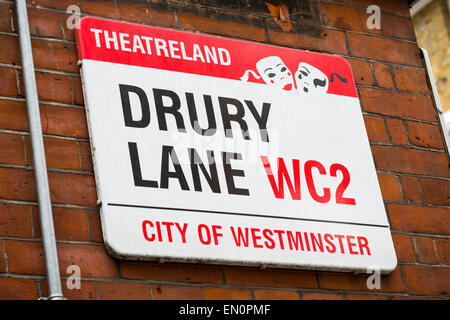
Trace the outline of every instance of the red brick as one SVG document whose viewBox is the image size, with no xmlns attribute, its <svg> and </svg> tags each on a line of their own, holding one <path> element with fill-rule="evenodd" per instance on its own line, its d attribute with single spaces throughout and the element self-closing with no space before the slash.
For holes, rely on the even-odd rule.
<svg viewBox="0 0 450 320">
<path fill-rule="evenodd" d="M 355 294 L 345 294 L 346 300 L 387 300 L 388 298 L 387 296 L 379 295 L 373 295 Z"/>
<path fill-rule="evenodd" d="M 44 255 L 41 242 L 7 240 L 5 245 L 8 258 L 9 272 L 19 274 L 45 275 L 45 266 Z"/>
<path fill-rule="evenodd" d="M 80 158 L 76 141 L 72 140 L 58 138 L 48 137 L 44 137 L 44 146 L 45 150 L 46 162 L 48 168 L 54 168 L 65 169 L 80 170 Z M 32 164 L 33 162 L 31 145 L 29 136 L 25 138 L 27 148 L 28 164 Z"/>
<path fill-rule="evenodd" d="M 375 83 L 372 69 L 369 63 L 365 61 L 357 59 L 346 58 L 346 59 L 349 63 L 351 67 L 356 84 L 359 84 L 374 85 Z"/>
<path fill-rule="evenodd" d="M 78 265 L 81 268 L 81 277 L 100 277 L 102 278 L 117 277 L 118 275 L 116 260 L 108 254 L 104 246 L 79 244 L 62 244 L 58 244 L 58 254 L 60 263 L 61 273 L 67 275 L 66 272 L 68 266 L 72 264 Z"/>
<path fill-rule="evenodd" d="M 387 207 L 389 213 L 392 229 L 400 231 L 425 233 L 446 234 L 450 233 L 450 209 L 445 208 L 427 207 L 412 205 L 408 205 L 388 204 Z"/>
<path fill-rule="evenodd" d="M 16 73 L 15 69 L 11 68 L 4 67 L 0 67 L 0 77 L 1 81 L 0 86 L 0 95 L 5 96 L 18 96 L 17 84 Z"/>
<path fill-rule="evenodd" d="M 99 291 L 99 295 L 100 299 L 105 300 L 151 300 L 150 286 L 146 284 L 142 284 L 122 282 L 97 282 L 97 286 Z"/>
<path fill-rule="evenodd" d="M 36 201 L 36 194 L 34 178 L 34 173 L 30 170 L 7 168 L 0 168 L 0 198 L 5 199 L 13 200 L 30 201 Z"/>
<path fill-rule="evenodd" d="M 4 3 L 0 4 L 0 31 L 11 32 L 11 25 L 10 8 L 8 4 Z"/>
<path fill-rule="evenodd" d="M 432 238 L 419 236 L 415 236 L 414 239 L 416 246 L 418 254 L 419 261 L 422 263 L 427 264 L 435 264 L 437 263 L 437 259 Z"/>
<path fill-rule="evenodd" d="M 162 285 L 153 285 L 152 288 L 153 299 L 156 300 L 203 300 L 203 294 L 202 289 L 198 287 L 186 286 Z"/>
<path fill-rule="evenodd" d="M 204 287 L 204 293 L 205 299 L 210 300 L 248 300 L 252 299 L 252 295 L 250 290 L 246 289 L 238 288 L 226 288 L 208 287 Z"/>
<path fill-rule="evenodd" d="M 66 10 L 68 6 L 73 5 L 78 5 L 79 0 L 60 0 L 56 1 L 52 0 L 27 0 L 27 3 L 36 6 L 49 8 L 62 10 Z"/>
<path fill-rule="evenodd" d="M 404 42 L 405 41 L 394 40 L 373 36 L 369 36 L 356 33 L 348 33 L 347 35 L 351 54 L 352 56 L 378 60 L 414 66 L 418 67 L 422 67 L 423 63 L 420 57 L 420 52 L 416 43 Z"/>
<path fill-rule="evenodd" d="M 49 105 L 40 105 L 40 115 L 42 126 L 43 134 L 51 134 L 81 138 L 88 138 L 88 133 L 85 112 L 83 109 L 68 107 L 61 107 Z M 28 131 L 28 122 L 25 102 L 20 101 L 6 100 L 0 99 L 0 128 L 4 129 L 24 131 Z"/>
<path fill-rule="evenodd" d="M 398 234 L 394 233 L 396 234 L 392 234 L 392 237 L 398 262 L 400 263 L 405 262 L 416 263 L 416 256 L 413 239 L 410 235 L 402 234 Z"/>
<path fill-rule="evenodd" d="M 103 243 L 104 242 L 102 234 L 102 231 L 100 219 L 100 215 L 98 211 L 89 210 L 88 213 L 88 219 L 91 241 Z"/>
<path fill-rule="evenodd" d="M 364 115 L 364 119 L 365 125 L 369 140 L 371 141 L 382 142 L 388 142 L 389 138 L 387 134 L 387 131 L 384 118 L 375 116 L 370 116 Z"/>
<path fill-rule="evenodd" d="M 34 60 L 36 68 L 56 70 L 61 71 L 78 73 L 79 71 L 77 64 L 77 55 L 75 45 L 61 42 L 41 40 L 32 40 L 32 47 Z"/>
<path fill-rule="evenodd" d="M 415 35 L 414 26 L 411 17 L 400 17 L 396 15 L 387 14 L 382 12 L 381 17 L 381 30 L 384 36 L 399 38 L 415 41 L 416 39 Z M 384 7 L 381 8 L 384 10 Z"/>
<path fill-rule="evenodd" d="M 401 176 L 400 179 L 402 186 L 403 193 L 406 200 L 418 202 L 422 202 L 421 187 L 420 187 L 418 178 L 411 176 Z"/>
<path fill-rule="evenodd" d="M 33 8 L 28 8 L 28 14 L 30 30 L 30 34 L 33 36 L 37 36 L 54 38 L 63 39 L 62 27 L 62 23 L 61 14 L 51 11 Z"/>
<path fill-rule="evenodd" d="M 427 300 L 431 298 L 425 297 L 427 298 L 422 297 L 406 295 L 403 295 L 399 296 L 393 296 L 391 300 Z"/>
<path fill-rule="evenodd" d="M 163 12 L 151 7 L 148 3 L 123 3 L 117 2 L 119 16 L 121 20 L 124 20 L 136 22 L 148 25 L 152 25 L 168 27 L 175 27 L 175 16 L 173 12 Z"/>
<path fill-rule="evenodd" d="M 61 173 L 49 172 L 49 183 L 52 202 L 57 203 L 96 207 L 97 198 L 94 177 L 89 175 L 84 175 L 65 173 Z"/>
<path fill-rule="evenodd" d="M 341 2 L 355 6 L 364 7 L 366 8 L 371 5 L 378 5 L 383 11 L 405 16 L 409 17 L 410 15 L 407 1 L 398 1 L 376 0 L 341 0 Z"/>
<path fill-rule="evenodd" d="M 372 290 L 367 287 L 367 280 L 370 274 L 362 274 L 354 275 L 345 273 L 319 272 L 319 280 L 320 288 L 324 289 L 335 290 L 365 291 L 368 291 Z M 398 267 L 389 274 L 381 276 L 381 289 L 372 289 L 376 292 L 403 292 L 404 290 L 399 267 Z"/>
<path fill-rule="evenodd" d="M 56 207 L 52 207 L 55 235 L 57 240 L 89 241 L 89 237 L 86 214 L 84 210 Z M 39 213 L 37 207 L 33 207 L 32 209 L 35 234 L 35 238 L 40 238 L 41 234 Z"/>
<path fill-rule="evenodd" d="M 359 10 L 357 8 L 326 3 L 321 3 L 321 9 L 323 21 L 328 25 L 334 27 L 348 30 L 357 31 L 362 31 L 363 27 Z"/>
<path fill-rule="evenodd" d="M 435 242 L 436 248 L 439 258 L 439 262 L 442 264 L 450 264 L 450 239 L 442 238 L 435 238 Z"/>
<path fill-rule="evenodd" d="M 317 281 L 315 272 L 307 271 L 288 270 L 280 269 L 267 269 L 263 270 L 255 268 L 242 268 L 228 267 L 224 269 L 225 279 L 227 284 L 239 285 L 260 286 L 283 287 L 310 288 L 317 288 Z"/>
<path fill-rule="evenodd" d="M 3 251 L 3 240 L 0 240 L 0 273 L 5 273 L 6 271 L 6 263 L 4 254 L 6 254 Z"/>
<path fill-rule="evenodd" d="M 36 72 L 36 82 L 38 94 L 38 98 L 41 100 L 62 102 L 65 103 L 72 103 L 72 99 L 71 84 L 70 77 L 65 75 L 48 73 L 44 72 Z"/>
<path fill-rule="evenodd" d="M 418 146 L 422 147 L 438 149 L 444 150 L 443 138 L 439 126 L 431 124 L 423 123 L 412 121 L 406 121 L 406 126 L 411 143 Z"/>
<path fill-rule="evenodd" d="M 0 129 L 18 130 L 23 131 L 28 130 L 28 122 L 25 102 L 19 101 L 0 99 Z"/>
<path fill-rule="evenodd" d="M 32 229 L 30 211 L 30 207 L 22 205 L 4 204 L 0 204 L 0 236 L 3 237 L 31 238 L 32 234 Z"/>
<path fill-rule="evenodd" d="M 0 44 L 1 42 L 0 51 L 0 63 L 10 64 L 19 66 L 21 61 L 20 58 L 19 44 L 17 36 L 9 35 L 0 35 Z"/>
<path fill-rule="evenodd" d="M 390 65 L 379 63 L 373 63 L 374 72 L 378 87 L 389 88 L 393 89 L 395 87 L 394 84 L 392 76 L 391 69 Z"/>
<path fill-rule="evenodd" d="M 420 178 L 420 181 L 422 188 L 424 200 L 425 203 L 440 205 L 450 206 L 450 180 L 445 180 L 429 178 Z"/>
<path fill-rule="evenodd" d="M 75 104 L 80 105 L 84 105 L 84 98 L 82 88 L 81 81 L 79 77 L 72 77 L 73 84 L 74 102 Z"/>
<path fill-rule="evenodd" d="M 89 14 L 118 19 L 119 17 L 119 13 L 117 4 L 115 1 L 103 0 L 82 0 L 81 3 L 81 9 L 84 14 Z"/>
<path fill-rule="evenodd" d="M 408 140 L 404 127 L 403 122 L 404 121 L 397 119 L 386 119 L 386 122 L 389 133 L 391 138 L 391 142 L 395 144 L 409 145 Z"/>
<path fill-rule="evenodd" d="M 95 287 L 94 282 L 90 281 L 81 281 L 80 285 L 80 289 L 72 288 L 74 289 L 69 289 L 67 285 L 67 279 L 62 279 L 61 282 L 62 288 L 62 292 L 64 297 L 69 300 L 96 300 L 97 296 Z M 48 286 L 46 280 L 43 280 L 40 282 L 41 286 L 42 297 L 48 297 Z"/>
<path fill-rule="evenodd" d="M 377 169 L 385 171 L 392 171 L 404 173 L 422 174 L 438 176 L 449 177 L 450 173 L 448 166 L 447 158 L 445 154 L 441 152 L 436 152 L 412 149 L 387 146 L 372 146 L 372 151 Z"/>
<path fill-rule="evenodd" d="M 343 300 L 343 296 L 340 294 L 332 293 L 312 292 L 302 292 L 301 297 L 302 300 Z"/>
<path fill-rule="evenodd" d="M 395 82 L 399 90 L 404 90 L 409 91 L 426 94 L 430 93 L 426 77 L 426 74 L 424 70 L 403 67 L 393 66 L 392 68 L 394 75 Z"/>
<path fill-rule="evenodd" d="M 446 267 L 434 267 L 422 266 L 404 265 L 402 268 L 404 275 L 407 291 L 409 294 L 428 295 L 432 295 L 436 296 L 443 295 L 450 295 L 450 268 Z"/>
<path fill-rule="evenodd" d="M 38 289 L 35 281 L 29 279 L 13 278 L 0 278 L 0 300 L 36 300 L 38 297 Z"/>
<path fill-rule="evenodd" d="M 106 0 L 82 0 L 81 5 L 83 13 L 85 13 L 117 19 L 136 22 L 148 25 L 153 25 L 169 27 L 175 27 L 175 18 L 174 13 L 160 11 L 151 3 L 141 3 L 137 2 L 133 3 L 126 3 L 114 2 Z"/>
<path fill-rule="evenodd" d="M 291 32 L 281 32 L 276 30 L 268 29 L 269 38 L 271 43 L 279 45 L 303 49 L 322 51 L 339 54 L 347 54 L 347 49 L 345 43 L 345 37 L 343 32 L 338 30 L 323 28 L 323 29 L 318 36 L 312 36 L 307 34 L 303 34 Z"/>
<path fill-rule="evenodd" d="M 62 107 L 46 105 L 41 105 L 41 119 L 43 123 L 43 132 L 47 134 L 52 134 L 80 138 L 89 138 L 85 111 L 81 109 L 69 107 Z"/>
<path fill-rule="evenodd" d="M 359 88 L 362 106 L 364 111 L 374 113 L 393 116 L 413 118 L 421 120 L 436 121 L 436 114 L 430 98 L 425 96 L 415 95 L 407 93 L 401 93 L 392 91 L 369 88 Z"/>
<path fill-rule="evenodd" d="M 3 150 L 0 153 L 0 163 L 4 164 L 21 165 L 25 164 L 24 146 L 22 136 L 17 134 L 0 133 L 0 150 Z"/>
<path fill-rule="evenodd" d="M 383 198 L 383 200 L 388 201 L 404 202 L 403 201 L 403 197 L 400 188 L 400 184 L 397 176 L 395 175 L 383 173 L 378 172 L 377 174 Z"/>
<path fill-rule="evenodd" d="M 146 262 L 145 263 L 126 261 L 120 261 L 120 266 L 122 277 L 129 279 L 137 279 L 161 281 L 171 281 L 191 283 L 223 283 L 221 268 L 213 266 L 167 263 L 161 263 L 163 264 Z"/>
<path fill-rule="evenodd" d="M 72 27 L 72 23 L 76 22 L 75 21 L 72 15 L 72 13 L 68 14 L 61 14 L 61 18 L 63 30 L 63 34 L 64 40 L 72 42 L 76 41 L 75 40 L 75 35 L 76 29 Z M 69 20 L 69 27 L 67 24 Z"/>
<path fill-rule="evenodd" d="M 90 145 L 89 142 L 79 142 L 80 153 L 81 161 L 81 169 L 85 171 L 93 171 L 93 162 L 90 149 Z"/>
<path fill-rule="evenodd" d="M 106 252 L 104 246 L 77 244 L 57 243 L 57 249 L 59 261 L 60 275 L 67 276 L 66 271 L 69 265 L 75 264 L 80 267 L 82 277 L 99 277 L 106 278 L 118 276 L 115 260 Z M 9 270 L 11 273 L 22 274 L 45 275 L 45 268 L 44 255 L 41 242 L 6 240 L 6 248 L 8 259 Z"/>
<path fill-rule="evenodd" d="M 251 24 L 246 24 L 216 19 L 211 19 L 205 16 L 196 16 L 185 13 L 179 13 L 178 17 L 180 26 L 181 28 L 190 30 L 222 35 L 236 38 L 240 38 L 258 41 L 265 41 L 265 31 L 263 27 L 258 26 Z"/>
<path fill-rule="evenodd" d="M 96 206 L 97 197 L 96 192 L 94 178 L 93 176 L 81 175 L 66 173 L 62 173 L 48 172 L 49 177 L 50 191 L 52 202 L 57 203 L 69 204 L 87 206 Z M 33 172 L 29 170 L 6 168 L 0 168 L 0 198 L 16 200 L 31 201 L 36 201 L 36 195 Z"/>
<path fill-rule="evenodd" d="M 256 300 L 298 300 L 299 296 L 298 292 L 294 291 L 282 290 L 267 290 L 262 289 L 258 290 L 254 290 L 254 295 Z"/>
<path fill-rule="evenodd" d="M 272 4 L 266 3 L 259 5 L 254 2 L 247 2 L 246 6 L 241 5 L 242 13 L 249 13 L 251 10 L 251 13 L 269 17 L 274 20 L 277 19 L 281 20 L 281 16 L 280 11 L 284 16 L 284 20 L 293 20 L 294 16 L 290 17 L 288 4 L 284 5 L 282 2 L 276 1 L 272 1 L 271 0 Z M 235 4 L 235 0 L 227 1 L 201 0 L 196 2 L 207 4 L 212 2 L 217 3 L 216 7 L 226 8 L 230 9 L 233 8 L 238 9 L 239 7 L 237 3 Z M 293 7 L 291 8 L 295 9 L 290 12 L 294 13 L 294 10 L 298 11 Z M 278 9 L 278 13 L 274 10 Z"/>
</svg>

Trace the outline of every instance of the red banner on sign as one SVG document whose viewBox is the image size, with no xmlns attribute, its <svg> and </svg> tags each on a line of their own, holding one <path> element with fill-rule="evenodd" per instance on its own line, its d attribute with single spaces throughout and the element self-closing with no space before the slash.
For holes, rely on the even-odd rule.
<svg viewBox="0 0 450 320">
<path fill-rule="evenodd" d="M 306 93 L 323 90 L 327 93 L 353 97 L 357 97 L 356 90 L 351 69 L 346 60 L 340 57 L 245 41 L 222 38 L 198 34 L 88 17 L 80 19 L 80 27 L 77 34 L 77 40 L 79 58 L 153 68 L 209 76 L 265 84 L 289 91 L 296 90 Z"/>
</svg>

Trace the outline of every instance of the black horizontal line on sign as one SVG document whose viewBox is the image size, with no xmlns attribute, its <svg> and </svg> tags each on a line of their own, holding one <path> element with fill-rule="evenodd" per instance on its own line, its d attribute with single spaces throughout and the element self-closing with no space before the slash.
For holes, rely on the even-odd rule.
<svg viewBox="0 0 450 320">
<path fill-rule="evenodd" d="M 133 205 L 128 204 L 108 203 L 109 206 L 126 207 L 142 208 L 151 209 L 165 210 L 182 211 L 190 212 L 207 213 L 220 214 L 245 216 L 260 217 L 276 219 L 296 220 L 303 221 L 307 221 L 327 223 L 345 224 L 375 227 L 379 227 L 388 228 L 390 225 L 384 225 L 370 224 L 349 222 L 337 221 L 300 218 L 277 216 L 264 215 L 252 214 L 233 212 L 217 211 L 209 210 L 191 209 L 183 208 L 159 207 L 155 206 Z"/>
</svg>

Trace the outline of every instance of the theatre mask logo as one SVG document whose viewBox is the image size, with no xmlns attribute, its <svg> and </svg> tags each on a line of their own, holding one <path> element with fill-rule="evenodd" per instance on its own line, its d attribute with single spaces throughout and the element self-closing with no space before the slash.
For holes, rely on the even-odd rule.
<svg viewBox="0 0 450 320">
<path fill-rule="evenodd" d="M 375 267 L 385 273 L 392 271 L 397 264 L 388 223 L 350 66 L 340 57 L 249 42 L 101 19 L 86 17 L 80 20 L 77 43 L 103 231 L 106 247 L 113 256 L 126 259 L 178 261 L 309 269 L 365 272 L 368 267 Z"/>
</svg>

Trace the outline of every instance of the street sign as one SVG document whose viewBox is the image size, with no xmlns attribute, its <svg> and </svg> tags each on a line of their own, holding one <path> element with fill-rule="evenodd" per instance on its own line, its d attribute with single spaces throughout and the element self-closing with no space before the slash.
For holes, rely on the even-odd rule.
<svg viewBox="0 0 450 320">
<path fill-rule="evenodd" d="M 77 38 L 86 108 L 104 238 L 108 251 L 116 257 L 126 259 L 201 262 L 207 263 L 364 272 L 370 269 L 388 273 L 396 267 L 396 257 L 350 65 L 341 57 L 250 42 L 95 18 L 85 17 L 80 22 Z"/>
</svg>

